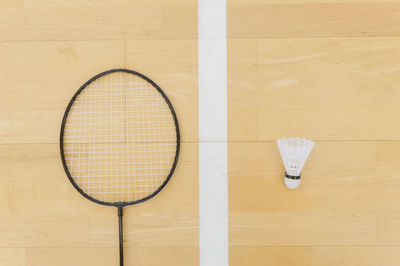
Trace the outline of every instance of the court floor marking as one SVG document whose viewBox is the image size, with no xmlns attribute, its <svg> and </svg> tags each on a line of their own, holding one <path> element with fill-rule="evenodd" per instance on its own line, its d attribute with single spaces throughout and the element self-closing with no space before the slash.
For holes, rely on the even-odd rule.
<svg viewBox="0 0 400 266">
<path fill-rule="evenodd" d="M 227 65 L 226 24 L 226 0 L 198 0 L 198 43 L 199 111 L 199 202 L 200 266 L 228 266 L 228 191 L 227 158 Z"/>
</svg>

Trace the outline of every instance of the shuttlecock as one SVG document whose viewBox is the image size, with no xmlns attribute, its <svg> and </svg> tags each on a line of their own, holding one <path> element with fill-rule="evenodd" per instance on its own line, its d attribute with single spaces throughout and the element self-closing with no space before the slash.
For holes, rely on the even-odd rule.
<svg viewBox="0 0 400 266">
<path fill-rule="evenodd" d="M 277 144 L 286 170 L 285 180 L 285 184 L 288 188 L 293 189 L 297 188 L 300 184 L 301 172 L 308 157 L 314 145 L 313 141 L 302 138 L 281 138 L 277 140 Z"/>
</svg>

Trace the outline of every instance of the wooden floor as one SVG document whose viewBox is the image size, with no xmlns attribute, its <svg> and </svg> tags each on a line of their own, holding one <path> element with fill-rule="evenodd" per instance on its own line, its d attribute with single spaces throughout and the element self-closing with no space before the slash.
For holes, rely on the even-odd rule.
<svg viewBox="0 0 400 266">
<path fill-rule="evenodd" d="M 155 80 L 166 92 L 174 105 L 182 128 L 183 141 L 180 161 L 174 176 L 164 191 L 146 203 L 126 208 L 124 213 L 126 265 L 198 265 L 199 259 L 198 242 L 198 197 L 197 32 L 197 1 L 163 0 L 142 1 L 136 0 L 67 0 L 0 0 L 0 226 L 0 266 L 50 266 L 89 265 L 103 266 L 118 265 L 118 230 L 117 209 L 98 205 L 85 199 L 71 186 L 63 170 L 60 159 L 58 141 L 62 115 L 69 100 L 77 89 L 93 75 L 111 68 L 129 68 L 141 72 Z"/>
<path fill-rule="evenodd" d="M 289 266 L 293 265 L 310 266 L 364 265 L 385 266 L 400 265 L 400 56 L 400 1 L 300 0 L 228 0 L 228 25 L 229 175 L 229 195 L 230 266 Z M 274 140 L 284 136 L 302 136 L 315 140 L 316 144 L 303 172 L 302 184 L 299 189 L 290 192 L 283 184 L 284 169 Z"/>
<path fill-rule="evenodd" d="M 400 266 L 400 0 L 227 0 L 228 58 L 229 220 L 230 266 Z M 166 189 L 151 201 L 125 209 L 126 266 L 199 265 L 198 208 L 198 94 L 197 0 L 0 0 L 0 266 L 17 266 L 118 265 L 117 213 L 115 209 L 94 204 L 79 195 L 66 179 L 59 156 L 58 139 L 62 116 L 67 103 L 77 88 L 90 77 L 107 69 L 125 67 L 144 73 L 156 81 L 167 93 L 174 105 L 182 128 L 182 152 L 176 173 Z M 274 140 L 284 136 L 302 136 L 316 140 L 316 145 L 305 167 L 300 188 L 290 192 L 283 184 L 283 166 Z"/>
</svg>

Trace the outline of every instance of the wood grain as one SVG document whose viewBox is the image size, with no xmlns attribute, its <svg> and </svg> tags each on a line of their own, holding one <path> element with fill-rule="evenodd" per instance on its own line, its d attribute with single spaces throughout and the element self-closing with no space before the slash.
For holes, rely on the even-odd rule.
<svg viewBox="0 0 400 266">
<path fill-rule="evenodd" d="M 198 105 L 197 82 L 197 42 L 193 40 L 188 40 L 136 41 L 129 40 L 126 44 L 126 62 L 127 68 L 134 69 L 142 73 L 147 74 L 152 79 L 166 92 L 174 107 L 181 125 L 181 133 L 183 141 L 189 141 L 193 142 L 198 140 Z"/>
<path fill-rule="evenodd" d="M 116 261 L 115 258 L 118 258 L 118 249 L 114 248 L 27 248 L 27 266 L 40 266 L 50 264 L 56 266 L 83 265 L 94 265 L 103 266 L 116 265 Z M 126 252 L 125 263 L 128 265 L 147 265 L 151 266 L 174 265 L 178 265 L 179 264 L 193 266 L 198 265 L 198 249 L 191 247 L 158 247 L 154 248 L 126 248 Z"/>
<path fill-rule="evenodd" d="M 264 212 L 247 212 L 246 214 L 230 211 L 230 246 L 326 246 L 335 245 L 339 246 L 362 245 L 374 245 L 376 242 L 376 214 L 367 212 L 279 212 L 272 213 Z"/>
<path fill-rule="evenodd" d="M 227 29 L 228 38 L 253 38 L 258 39 L 263 38 L 292 37 L 344 37 L 367 36 L 399 36 L 400 32 L 399 21 L 400 23 L 400 2 L 358 2 L 349 1 L 340 3 L 334 3 L 323 1 L 313 2 L 293 3 L 267 3 L 242 3 L 238 4 L 228 2 L 227 8 L 228 20 Z"/>
<path fill-rule="evenodd" d="M 385 262 L 390 262 L 390 259 L 384 259 L 382 254 L 391 254 L 395 249 L 387 247 L 382 248 L 368 247 L 260 247 L 242 248 L 233 247 L 232 250 L 234 255 L 229 264 L 234 266 L 238 265 L 243 266 L 261 266 L 265 265 L 284 266 L 300 266 L 304 265 L 313 266 L 332 266 L 343 265 L 347 266 L 358 265 L 368 266 L 385 265 L 392 265 L 390 264 L 378 264 L 383 258 Z"/>
<path fill-rule="evenodd" d="M 312 247 L 231 247 L 230 250 L 230 266 L 262 266 L 266 265 L 283 266 L 296 266 L 307 265 L 312 266 L 313 260 L 313 251 Z"/>
<path fill-rule="evenodd" d="M 394 266 L 397 265 L 400 260 L 399 251 L 400 251 L 400 247 L 393 246 L 391 247 L 378 247 L 376 251 L 377 257 L 377 261 L 376 265 Z"/>
<path fill-rule="evenodd" d="M 400 195 L 399 196 L 400 186 L 399 180 L 400 174 L 400 158 L 399 154 L 400 142 L 396 141 L 382 141 L 377 143 L 377 148 L 376 155 L 377 161 L 376 168 L 378 186 L 377 187 L 377 202 L 380 212 L 380 216 L 386 216 L 379 220 L 383 222 L 387 219 L 391 220 L 397 217 L 397 213 L 399 213 Z M 387 233 L 389 237 L 396 237 L 396 233 L 391 236 L 390 231 L 391 229 L 383 225 L 380 229 L 381 229 Z"/>
<path fill-rule="evenodd" d="M 88 42 L 26 42 L 0 43 L 1 65 L 0 83 L 2 84 L 0 90 L 0 129 L 0 143 L 57 143 L 63 113 L 68 102 L 78 88 L 92 76 L 105 70 L 124 66 L 124 41 L 114 41 L 96 42 L 90 41 Z"/>
<path fill-rule="evenodd" d="M 0 122 L 0 143 L 58 143 L 59 132 L 62 118 L 66 105 L 77 89 L 87 80 L 94 75 L 108 69 L 126 67 L 139 71 L 150 77 L 161 86 L 173 103 L 182 126 L 182 136 L 183 141 L 197 141 L 197 135 L 197 46 L 195 41 L 143 41 L 127 42 L 127 55 L 125 56 L 125 41 L 88 41 L 36 42 L 30 43 L 26 42 L 0 43 L 0 54 L 2 58 L 0 81 Z M 179 45 L 180 50 L 175 49 L 175 45 Z M 193 58 L 188 61 L 184 58 Z"/>
<path fill-rule="evenodd" d="M 290 190 L 283 185 L 284 169 L 277 146 L 274 142 L 246 142 L 242 143 L 229 143 L 229 183 L 230 199 L 229 204 L 231 212 L 243 212 L 243 216 L 253 212 L 271 213 L 292 212 L 373 212 L 377 212 L 377 203 L 376 192 L 377 184 L 375 172 L 375 144 L 371 142 L 317 142 L 302 173 L 301 186 L 295 190 Z"/>
<path fill-rule="evenodd" d="M 228 5 L 228 96 L 230 265 L 283 265 L 331 266 L 336 265 L 399 265 L 398 255 L 400 214 L 398 210 L 400 190 L 398 179 L 400 174 L 399 159 L 399 99 L 398 80 L 400 65 L 397 56 L 399 52 L 399 1 L 317 0 L 306 1 L 300 0 L 267 1 L 253 0 L 229 0 Z M 316 145 L 302 173 L 302 183 L 297 190 L 288 190 L 283 183 L 284 169 L 275 142 L 276 138 L 297 136 L 316 140 Z"/>
<path fill-rule="evenodd" d="M 114 68 L 132 68 L 150 77 L 162 87 L 174 105 L 181 126 L 182 138 L 181 154 L 175 174 L 164 190 L 149 202 L 125 208 L 124 216 L 126 265 L 198 265 L 198 227 L 197 66 L 197 0 L 153 0 L 149 1 L 129 0 L 106 1 L 102 0 L 2 0 L 0 4 L 0 229 L 0 265 L 8 266 L 77 265 L 116 265 L 118 261 L 118 222 L 116 209 L 95 204 L 82 197 L 68 181 L 61 164 L 58 144 L 61 121 L 66 105 L 79 87 L 95 74 Z"/>
<path fill-rule="evenodd" d="M 26 264 L 26 252 L 24 248 L 0 248 L 0 262 L 2 266 L 25 266 Z"/>
<path fill-rule="evenodd" d="M 306 136 L 315 140 L 382 140 L 389 139 L 398 140 L 400 133 L 400 123 L 397 122 L 398 116 L 390 115 L 400 111 L 398 109 L 400 96 L 396 80 L 400 72 L 400 62 L 394 58 L 400 50 L 398 38 L 286 38 L 288 39 L 230 40 L 229 91 L 229 141 L 275 140 L 279 137 L 291 135 Z"/>
<path fill-rule="evenodd" d="M 228 4 L 232 5 L 233 4 L 243 4 L 260 5 L 265 4 L 263 5 L 270 4 L 305 4 L 316 3 L 323 4 L 327 3 L 327 4 L 348 3 L 346 4 L 353 3 L 379 3 L 383 1 L 379 0 L 229 0 Z M 400 1 L 398 0 L 386 0 L 383 2 L 390 3 L 397 3 Z"/>
<path fill-rule="evenodd" d="M 1 215 L 0 246 L 6 247 L 118 247 L 117 212 L 115 208 L 97 205 L 89 201 L 79 194 L 69 182 L 63 170 L 59 156 L 59 148 L 57 144 L 13 144 L 11 145 L 2 145 L 0 151 L 0 168 L 4 173 L 0 182 Z M 198 240 L 197 232 L 198 228 L 197 157 L 197 144 L 183 144 L 181 158 L 173 178 L 164 190 L 152 200 L 145 203 L 126 208 L 124 215 L 125 234 L 126 246 L 140 247 L 169 246 L 196 247 Z"/>
<path fill-rule="evenodd" d="M 103 0 L 71 0 L 67 1 L 63 0 L 43 0 L 39 1 L 33 0 L 23 0 L 24 7 L 129 7 L 133 7 L 139 5 L 156 6 L 181 4 L 185 5 L 196 5 L 198 2 L 191 0 L 155 0 L 144 2 L 140 0 L 117 0 L 113 1 Z M 11 2 L 18 2 L 18 1 L 22 2 L 21 0 L 7 0 Z"/>
<path fill-rule="evenodd" d="M 86 0 L 77 6 L 55 5 L 35 4 L 31 1 L 23 8 L 0 8 L 0 41 L 76 40 L 113 40 L 136 39 L 146 40 L 151 39 L 194 39 L 197 35 L 197 23 L 196 8 L 192 1 L 184 4 L 174 3 L 133 2 L 123 5 L 88 5 Z"/>
<path fill-rule="evenodd" d="M 283 266 L 300 266 L 304 265 L 311 266 L 335 266 L 340 265 L 351 266 L 355 265 L 372 266 L 376 266 L 380 265 L 389 266 L 396 265 L 399 260 L 399 247 L 357 247 L 353 246 L 345 247 L 331 246 L 333 247 L 231 247 L 232 255 L 229 265 L 238 266 L 262 266 L 266 265 Z"/>
<path fill-rule="evenodd" d="M 4 0 L 0 2 L 0 8 L 10 8 L 23 7 L 24 5 L 24 0 Z"/>
</svg>

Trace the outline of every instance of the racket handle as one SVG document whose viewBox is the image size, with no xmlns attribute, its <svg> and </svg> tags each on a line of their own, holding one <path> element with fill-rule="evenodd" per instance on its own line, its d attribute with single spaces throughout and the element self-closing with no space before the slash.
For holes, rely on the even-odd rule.
<svg viewBox="0 0 400 266">
<path fill-rule="evenodd" d="M 123 227 L 122 223 L 123 211 L 123 207 L 121 206 L 116 207 L 118 208 L 119 227 L 119 244 L 120 262 L 120 266 L 122 266 L 124 265 L 123 250 Z"/>
</svg>

